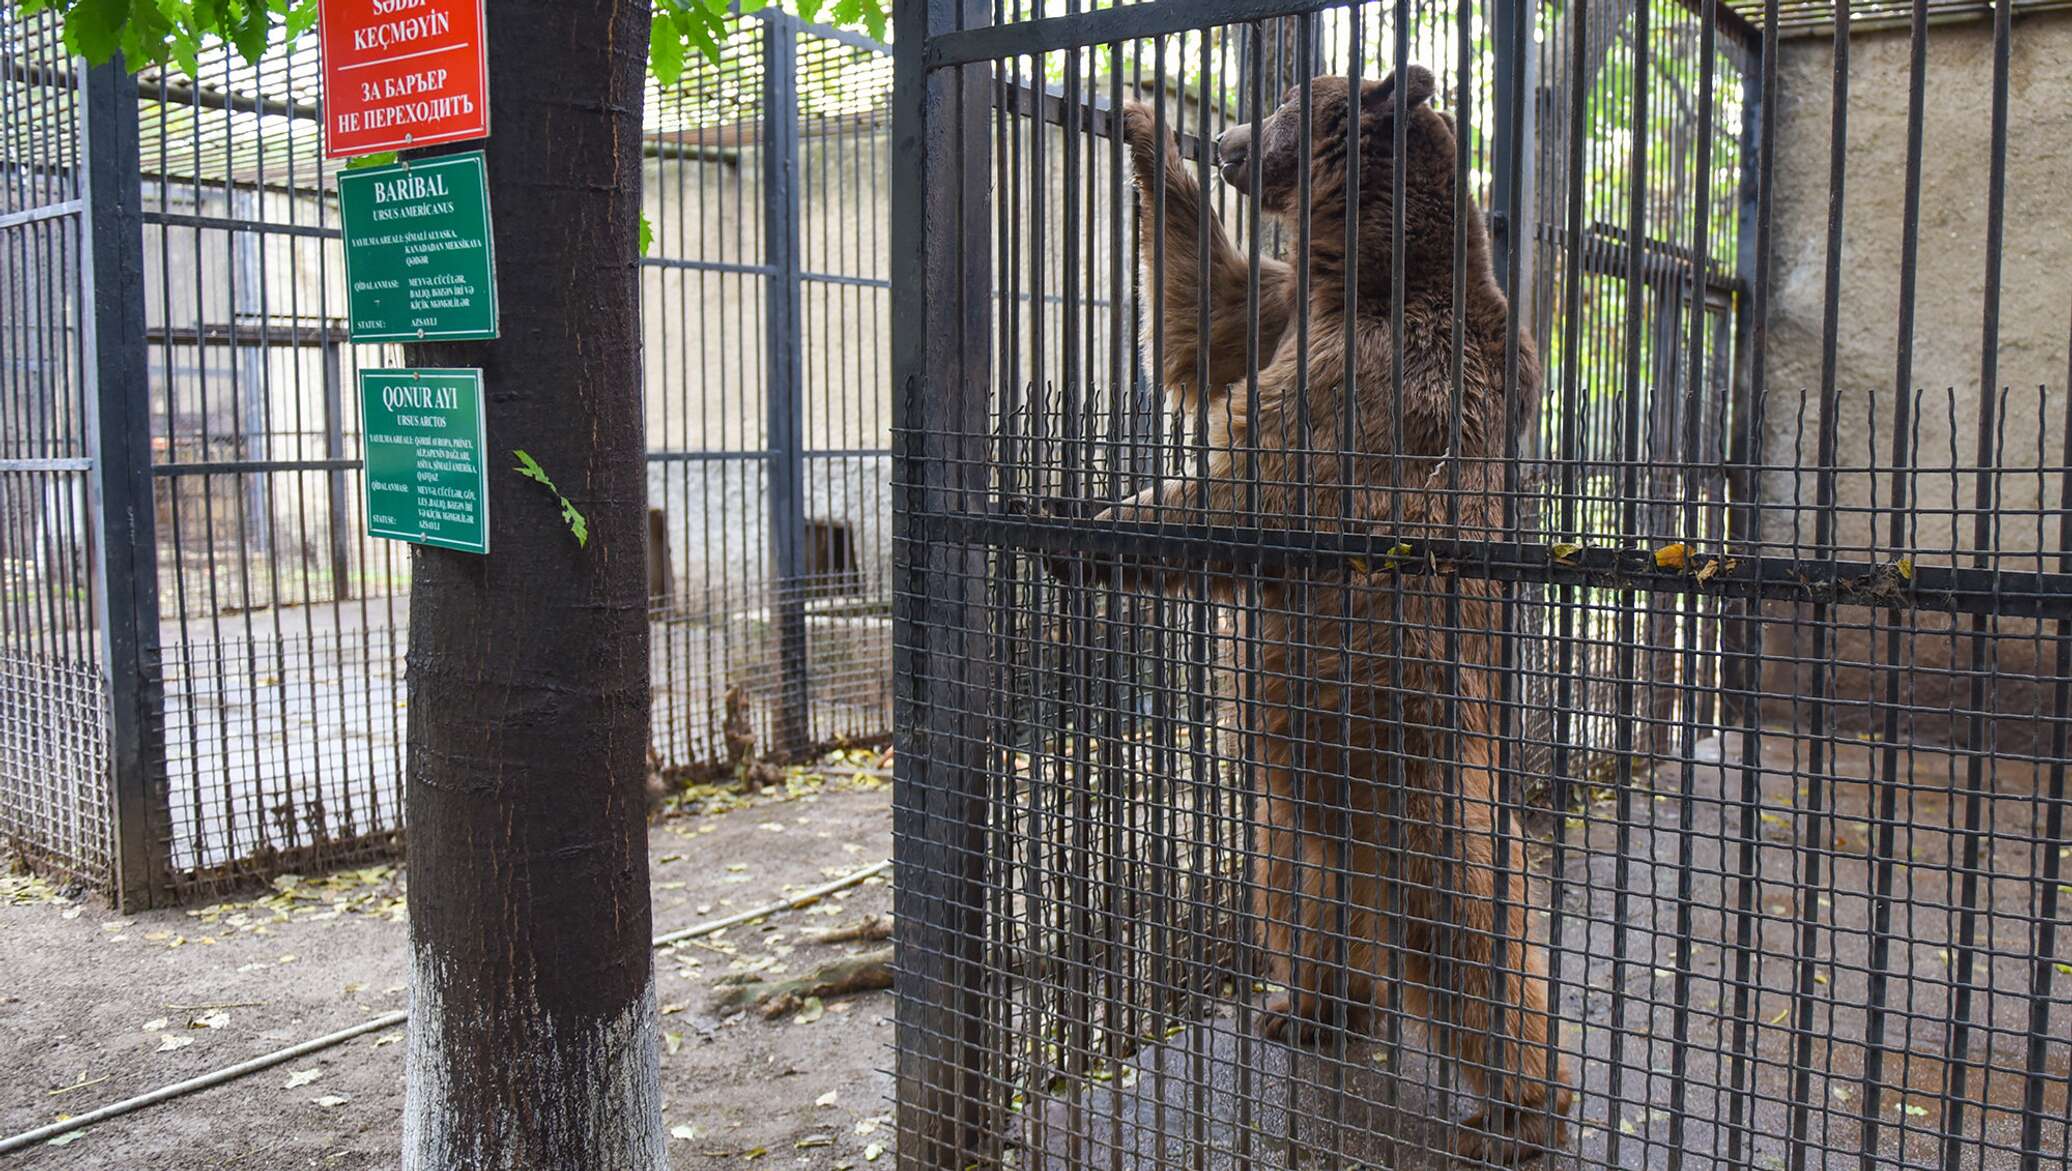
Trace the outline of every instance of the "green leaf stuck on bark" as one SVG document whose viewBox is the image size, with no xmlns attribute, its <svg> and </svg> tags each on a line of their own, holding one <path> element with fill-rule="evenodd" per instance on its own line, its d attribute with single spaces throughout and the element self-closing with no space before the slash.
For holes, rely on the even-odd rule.
<svg viewBox="0 0 2072 1171">
<path fill-rule="evenodd" d="M 558 489 L 540 464 L 526 451 L 519 449 L 512 453 L 520 462 L 520 466 L 512 469 L 520 474 L 541 484 L 554 494 L 560 506 L 562 517 L 581 547 L 586 548 L 588 531 L 586 518 Z"/>
</svg>

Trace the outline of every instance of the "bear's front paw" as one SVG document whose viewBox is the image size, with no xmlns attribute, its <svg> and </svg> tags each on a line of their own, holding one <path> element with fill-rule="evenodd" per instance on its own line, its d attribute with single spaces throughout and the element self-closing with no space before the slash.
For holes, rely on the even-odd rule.
<svg viewBox="0 0 2072 1171">
<path fill-rule="evenodd" d="M 1046 570 L 1053 579 L 1065 584 L 1106 585 L 1112 578 L 1112 559 L 1096 553 L 1042 550 Z M 1057 497 L 1045 497 L 1035 501 L 1020 497 L 1005 497 L 1001 503 L 1001 512 L 1009 517 L 1055 522 L 1082 519 L 1099 504 L 1095 501 Z"/>
</svg>

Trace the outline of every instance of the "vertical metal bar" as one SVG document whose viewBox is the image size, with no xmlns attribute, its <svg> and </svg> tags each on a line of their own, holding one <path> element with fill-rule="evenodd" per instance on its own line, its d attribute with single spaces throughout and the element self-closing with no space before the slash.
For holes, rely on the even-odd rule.
<svg viewBox="0 0 2072 1171">
<path fill-rule="evenodd" d="M 942 518 L 980 505 L 985 493 L 993 279 L 987 242 L 989 69 L 979 64 L 929 73 L 922 62 L 931 34 L 988 21 L 986 0 L 929 0 L 896 8 L 891 254 L 894 397 L 894 638 L 896 761 L 894 800 L 897 1024 L 895 1069 L 899 1168 L 956 1169 L 988 1160 L 984 956 L 986 809 L 985 720 L 969 701 L 983 666 L 968 650 L 982 646 L 987 558 L 983 549 L 940 539 Z"/>
<path fill-rule="evenodd" d="M 137 85 L 119 56 L 86 72 L 81 149 L 86 190 L 86 254 L 82 283 L 92 410 L 88 414 L 88 443 L 93 465 L 89 498 L 98 539 L 91 541 L 97 615 L 109 709 L 109 776 L 113 815 L 116 901 L 124 912 L 161 903 L 168 893 L 168 860 L 159 830 L 167 824 L 160 690 L 156 672 L 159 626 L 144 307 Z"/>
<path fill-rule="evenodd" d="M 1512 297 L 1511 313 L 1530 325 L 1538 320 L 1533 290 L 1537 287 L 1534 265 L 1534 225 L 1521 209 L 1537 207 L 1534 180 L 1538 146 L 1537 119 L 1526 107 L 1524 98 L 1537 92 L 1538 54 L 1531 49 L 1530 36 L 1538 25 L 1537 0 L 1496 4 L 1491 11 L 1493 53 L 1494 146 L 1491 152 L 1490 225 L 1493 270 L 1500 276 L 1509 271 L 1511 249 L 1518 249 L 1520 281 Z M 1521 24 L 1525 35 L 1516 35 Z"/>
<path fill-rule="evenodd" d="M 799 206 L 796 178 L 799 170 L 796 19 L 771 10 L 763 24 L 763 217 L 766 275 L 765 364 L 769 540 L 776 581 L 771 606 L 778 643 L 779 691 L 773 743 L 774 754 L 784 756 L 804 750 L 810 737 L 805 610 L 805 513 Z"/>
<path fill-rule="evenodd" d="M 353 595 L 350 549 L 353 520 L 347 501 L 346 471 L 335 468 L 327 472 L 327 523 L 334 600 L 349 601 Z M 343 427 L 343 383 L 341 346 L 332 335 L 329 321 L 319 324 L 322 335 L 325 458 L 334 461 L 344 458 Z"/>
<path fill-rule="evenodd" d="M 2065 828 L 2068 735 L 2072 730 L 2072 623 L 2061 619 L 2055 623 L 2050 747 L 2045 828 L 2040 847 L 2040 872 L 2033 886 L 2038 913 L 2032 929 L 2030 999 L 2027 1027 L 2023 1119 L 2020 1171 L 2037 1171 L 2042 1159 L 2046 1085 L 2057 934 L 2063 890 L 2061 877 Z M 2061 421 L 2063 449 L 2057 536 L 2059 574 L 2072 573 L 2072 395 L 2064 405 L 2069 414 Z"/>
<path fill-rule="evenodd" d="M 1903 706 L 1902 685 L 1910 670 L 1904 667 L 1907 637 L 1917 620 L 1911 615 L 1895 613 L 1884 616 L 1883 742 L 1875 775 L 1877 803 L 1874 813 L 1873 892 L 1866 1016 L 1864 1069 L 1859 1114 L 1859 1171 L 1873 1171 L 1878 1159 L 1886 1041 L 1900 790 L 1909 783 L 1903 774 L 1900 716 Z M 1910 488 L 1915 450 L 1909 439 L 1914 393 L 1913 369 L 1927 63 L 1928 11 L 1926 0 L 1914 0 L 1911 27 L 1907 132 L 1892 449 L 1891 496 L 1887 538 L 1890 553 L 1897 558 L 1905 548 L 1914 509 Z"/>
<path fill-rule="evenodd" d="M 1969 710 L 1964 746 L 1966 755 L 1965 814 L 1961 883 L 1962 899 L 1954 966 L 1955 996 L 1950 1020 L 1943 1097 L 1941 1163 L 1944 1171 L 1955 1171 L 1961 1160 L 1971 1054 L 1981 870 L 1986 794 L 1993 784 L 1989 755 L 1994 751 L 1987 712 L 1990 702 L 1988 669 L 1998 624 L 1982 610 L 1972 614 L 1969 633 L 1970 667 Z M 1996 438 L 1998 397 L 2003 393 L 1999 372 L 2000 324 L 2008 179 L 2008 145 L 2012 35 L 2012 0 L 1998 0 L 1994 12 L 1985 276 L 1982 298 L 1980 395 L 1974 493 L 1973 563 L 1977 569 L 1992 571 L 1996 600 L 2000 586 L 1996 549 L 2001 502 L 1998 495 L 2000 454 Z M 1991 1005 L 1992 960 L 1988 957 L 1986 1000 Z"/>
</svg>

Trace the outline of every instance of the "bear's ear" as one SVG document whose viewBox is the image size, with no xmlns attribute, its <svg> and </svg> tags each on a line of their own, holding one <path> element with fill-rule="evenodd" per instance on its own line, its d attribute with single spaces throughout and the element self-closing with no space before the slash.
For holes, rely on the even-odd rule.
<svg viewBox="0 0 2072 1171">
<path fill-rule="evenodd" d="M 1392 73 L 1365 93 L 1362 104 L 1370 112 L 1378 112 L 1385 109 L 1413 107 L 1429 102 L 1435 91 L 1435 77 L 1428 68 L 1412 64 L 1405 69 L 1404 101 L 1397 102 L 1397 77 Z"/>
</svg>

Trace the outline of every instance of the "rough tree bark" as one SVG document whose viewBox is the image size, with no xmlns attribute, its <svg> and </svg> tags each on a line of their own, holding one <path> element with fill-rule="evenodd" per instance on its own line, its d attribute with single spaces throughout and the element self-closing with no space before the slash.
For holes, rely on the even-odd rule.
<svg viewBox="0 0 2072 1171">
<path fill-rule="evenodd" d="M 484 557 L 419 547 L 413 551 L 407 808 L 413 967 L 402 1166 L 425 1170 L 501 1168 L 653 1171 L 663 1167 L 643 783 L 649 705 L 644 434 L 640 392 L 637 239 L 648 5 L 640 0 L 502 0 L 491 6 L 488 50 L 492 137 L 486 145 L 502 318 L 499 341 L 412 346 L 412 365 L 482 367 L 485 377 L 492 554 Z M 515 449 L 528 449 L 589 521 L 588 548 L 578 546 L 547 489 L 510 471 Z"/>
</svg>

